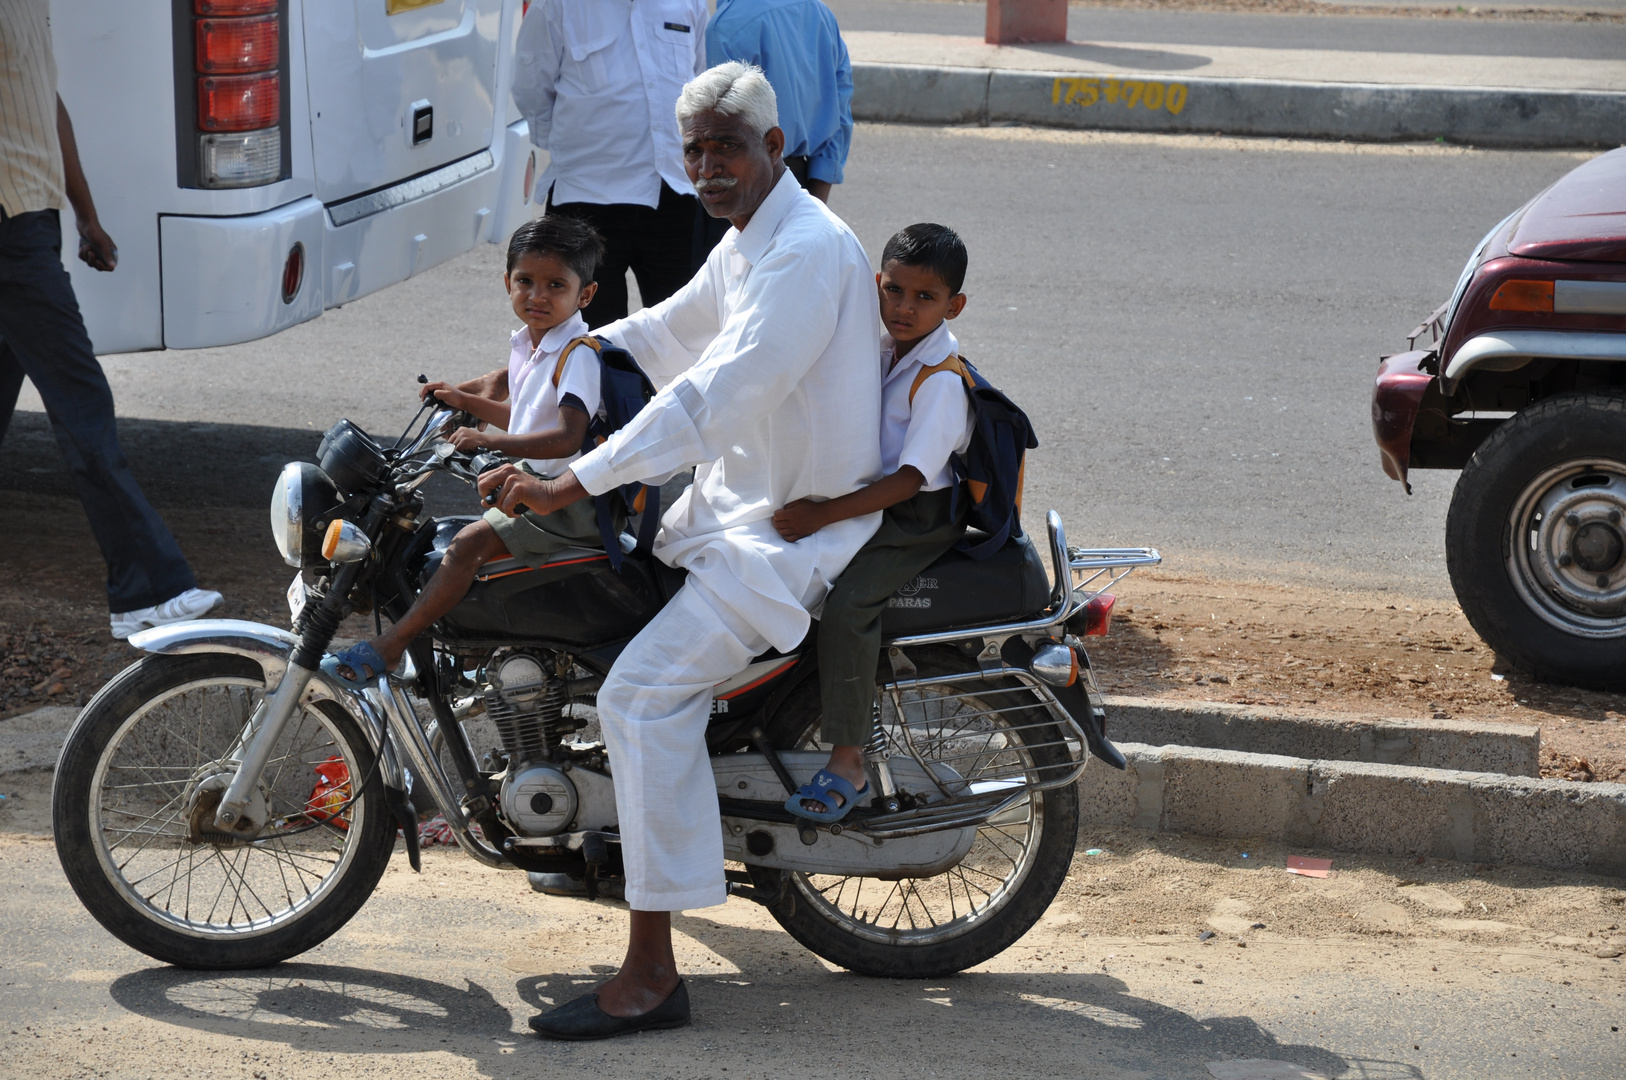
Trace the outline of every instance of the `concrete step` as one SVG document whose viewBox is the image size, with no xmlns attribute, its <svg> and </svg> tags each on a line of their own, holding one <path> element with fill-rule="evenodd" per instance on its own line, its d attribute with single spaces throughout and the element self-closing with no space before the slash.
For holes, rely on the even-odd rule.
<svg viewBox="0 0 1626 1080">
<path fill-rule="evenodd" d="M 1080 842 L 1088 843 L 1092 827 L 1118 826 L 1242 839 L 1264 839 L 1303 847 L 1392 856 L 1418 855 L 1466 861 L 1586 870 L 1626 876 L 1626 784 L 1585 783 L 1361 762 L 1322 761 L 1224 750 L 1117 743 L 1128 759 L 1128 769 L 1120 772 L 1093 760 L 1082 776 Z"/>
<path fill-rule="evenodd" d="M 1231 704 L 1110 695 L 1106 699 L 1109 735 L 1114 741 L 1229 750 L 1315 760 L 1360 762 L 1534 777 L 1539 777 L 1540 727 L 1535 725 L 1453 720 L 1370 719 L 1354 717 L 1306 716 L 1286 710 Z"/>
</svg>

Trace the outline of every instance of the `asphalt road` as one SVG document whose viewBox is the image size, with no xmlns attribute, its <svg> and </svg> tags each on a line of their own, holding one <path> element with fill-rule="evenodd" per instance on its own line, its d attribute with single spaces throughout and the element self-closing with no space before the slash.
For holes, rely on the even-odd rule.
<svg viewBox="0 0 1626 1080">
<path fill-rule="evenodd" d="M 967 310 L 955 326 L 964 352 L 1032 414 L 1041 442 L 1028 467 L 1028 524 L 1051 506 L 1063 511 L 1072 543 L 1158 545 L 1169 569 L 1449 595 L 1440 544 L 1453 473 L 1417 473 L 1413 497 L 1382 475 L 1369 431 L 1367 394 L 1379 353 L 1403 349 L 1403 335 L 1447 295 L 1470 248 L 1504 214 L 1578 163 L 1580 155 L 967 129 L 861 126 L 835 203 L 876 258 L 889 233 L 912 221 L 941 220 L 961 230 L 971 254 Z M 490 245 L 270 339 L 229 348 L 107 357 L 130 458 L 160 505 L 261 506 L 283 461 L 314 451 L 316 434 L 342 415 L 393 437 L 415 407 L 415 375 L 465 377 L 503 363 L 513 319 L 500 286 L 501 252 Z M 0 451 L 0 490 L 69 491 L 41 414 L 21 413 Z M 21 409 L 40 408 L 26 387 Z"/>
<path fill-rule="evenodd" d="M 1364 15 L 1291 15 L 1074 7 L 1069 12 L 1068 39 L 1081 42 L 1130 42 L 1196 46 L 1234 46 L 1287 49 L 1326 49 L 1379 52 L 1599 59 L 1617 59 L 1626 54 L 1626 24 L 1593 22 L 1442 19 Z M 827 0 L 844 31 L 886 31 L 983 36 L 985 24 L 985 4 L 918 0 Z M 1617 4 L 1592 4 L 1592 10 L 1622 10 Z M 1442 1 L 1433 7 L 1452 6 Z"/>
</svg>

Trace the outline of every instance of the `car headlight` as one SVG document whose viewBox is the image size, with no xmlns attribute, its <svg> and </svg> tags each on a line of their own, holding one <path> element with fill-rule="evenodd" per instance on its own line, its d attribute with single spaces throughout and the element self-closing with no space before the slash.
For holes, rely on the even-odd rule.
<svg viewBox="0 0 1626 1080">
<path fill-rule="evenodd" d="M 270 504 L 270 521 L 273 538 L 287 565 L 300 568 L 322 561 L 320 551 L 322 534 L 333 514 L 342 503 L 333 481 L 316 465 L 306 462 L 291 462 L 285 466 L 274 487 Z"/>
</svg>

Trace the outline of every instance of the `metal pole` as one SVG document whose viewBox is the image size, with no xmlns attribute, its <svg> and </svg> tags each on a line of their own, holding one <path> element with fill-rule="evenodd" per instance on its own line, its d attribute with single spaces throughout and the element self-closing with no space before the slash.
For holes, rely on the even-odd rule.
<svg viewBox="0 0 1626 1080">
<path fill-rule="evenodd" d="M 1039 42 L 1065 42 L 1067 38 L 1067 0 L 987 0 L 987 9 L 985 39 L 988 44 L 1002 45 Z"/>
</svg>

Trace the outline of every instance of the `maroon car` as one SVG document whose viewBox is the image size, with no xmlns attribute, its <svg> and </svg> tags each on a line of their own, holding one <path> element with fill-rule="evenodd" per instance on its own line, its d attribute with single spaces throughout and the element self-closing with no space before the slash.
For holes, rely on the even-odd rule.
<svg viewBox="0 0 1626 1080">
<path fill-rule="evenodd" d="M 1371 398 L 1374 431 L 1387 475 L 1406 484 L 1410 468 L 1461 469 L 1447 520 L 1446 560 L 1456 596 L 1473 627 L 1503 659 L 1541 678 L 1603 689 L 1626 689 L 1626 310 L 1626 154 L 1626 147 L 1593 159 L 1565 176 L 1493 228 L 1472 254 L 1450 299 L 1409 336 L 1412 350 L 1383 358 Z"/>
</svg>

